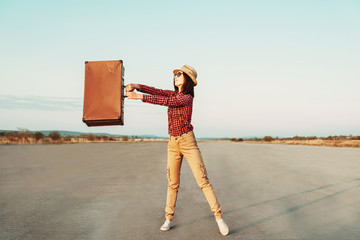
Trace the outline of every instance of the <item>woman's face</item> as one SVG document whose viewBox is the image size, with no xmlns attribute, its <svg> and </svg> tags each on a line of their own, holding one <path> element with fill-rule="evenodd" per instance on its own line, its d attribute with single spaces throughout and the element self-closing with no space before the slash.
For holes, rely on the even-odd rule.
<svg viewBox="0 0 360 240">
<path fill-rule="evenodd" d="M 179 88 L 179 87 L 184 85 L 185 84 L 185 80 L 184 73 L 180 72 L 177 72 L 174 76 L 175 86 Z"/>
</svg>

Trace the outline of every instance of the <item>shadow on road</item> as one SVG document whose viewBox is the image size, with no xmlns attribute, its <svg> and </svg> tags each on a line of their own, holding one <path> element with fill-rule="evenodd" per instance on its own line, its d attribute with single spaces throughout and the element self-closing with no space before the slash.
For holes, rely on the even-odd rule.
<svg viewBox="0 0 360 240">
<path fill-rule="evenodd" d="M 351 190 L 355 188 L 360 187 L 360 183 L 356 185 L 340 191 L 338 191 L 329 195 L 316 199 L 303 204 L 297 205 L 289 208 L 267 217 L 258 220 L 241 227 L 233 229 L 232 229 L 231 233 L 235 233 L 260 224 L 268 221 L 280 216 L 291 213 L 298 210 L 308 206 L 310 205 L 321 201 L 335 196 Z M 277 201 L 289 198 L 303 194 L 320 190 L 338 185 L 353 182 L 360 181 L 360 178 L 359 178 L 348 181 L 345 181 L 324 186 L 297 193 L 274 199 L 268 200 L 258 203 L 239 208 L 230 210 L 224 212 L 224 214 L 228 214 L 234 212 L 249 208 L 265 204 L 270 202 Z"/>
<path fill-rule="evenodd" d="M 267 200 L 262 202 L 253 204 L 239 208 L 226 211 L 223 212 L 223 214 L 228 214 L 228 213 L 237 211 L 253 207 L 257 206 L 271 202 L 285 199 L 293 197 L 299 195 L 303 194 L 320 190 L 338 185 L 351 182 L 360 181 L 360 178 L 356 178 L 356 179 L 341 182 L 327 185 L 320 187 L 312 189 L 297 193 L 292 194 L 282 197 L 274 199 Z"/>
<path fill-rule="evenodd" d="M 298 205 L 291 207 L 272 215 L 258 220 L 245 225 L 240 227 L 231 229 L 229 235 L 240 232 L 246 229 L 263 223 L 271 220 L 277 217 L 288 214 L 313 204 L 321 201 L 335 196 L 351 190 L 355 188 L 360 187 L 360 183 L 356 185 L 345 189 L 317 199 L 313 200 L 303 204 Z M 300 195 L 328 188 L 346 183 L 357 182 L 355 181 L 360 181 L 360 177 L 349 181 L 344 181 L 315 188 L 301 192 L 292 194 L 274 199 L 272 199 L 253 204 L 239 208 L 228 210 L 223 212 L 224 215 L 232 213 L 238 211 L 258 206 L 272 202 L 278 201 L 286 199 Z M 177 227 L 184 226 L 194 224 L 194 223 L 210 219 L 214 217 L 211 215 L 205 217 L 199 218 L 183 223 L 179 223 Z"/>
</svg>

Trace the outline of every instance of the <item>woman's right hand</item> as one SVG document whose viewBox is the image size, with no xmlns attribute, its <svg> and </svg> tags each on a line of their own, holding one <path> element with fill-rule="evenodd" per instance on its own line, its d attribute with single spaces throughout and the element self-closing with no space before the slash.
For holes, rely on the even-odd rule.
<svg viewBox="0 0 360 240">
<path fill-rule="evenodd" d="M 131 92 L 135 90 L 135 89 L 139 89 L 139 84 L 127 84 L 126 86 L 126 90 L 127 92 Z"/>
</svg>

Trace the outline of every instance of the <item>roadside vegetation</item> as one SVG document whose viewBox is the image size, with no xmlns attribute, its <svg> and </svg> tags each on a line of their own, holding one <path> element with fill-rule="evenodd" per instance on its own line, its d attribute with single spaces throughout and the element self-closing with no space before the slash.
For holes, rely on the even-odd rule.
<svg viewBox="0 0 360 240">
<path fill-rule="evenodd" d="M 270 136 L 266 136 L 263 138 L 250 138 L 246 139 L 238 138 L 232 138 L 231 141 L 236 142 L 254 143 L 271 144 L 278 144 L 301 145 L 323 146 L 342 147 L 360 147 L 360 136 L 355 136 L 349 135 L 351 136 L 332 136 L 324 137 L 308 136 L 310 137 L 297 136 L 290 138 L 277 138 L 279 137 L 274 138 Z"/>
<path fill-rule="evenodd" d="M 160 141 L 167 141 L 167 139 L 150 139 L 137 136 L 126 136 L 128 135 L 118 136 L 98 135 L 91 133 L 74 136 L 68 135 L 63 135 L 58 131 L 52 131 L 45 134 L 39 131 L 30 131 L 27 129 L 18 128 L 18 131 L 0 131 L 0 144 L 57 144 L 80 143 L 88 143 L 95 142 L 93 143 L 112 142 L 127 142 Z M 360 147 L 360 136 L 354 136 L 350 135 L 348 136 L 335 136 L 321 137 L 311 136 L 305 137 L 301 136 L 297 136 L 290 138 L 283 138 L 268 136 L 261 138 L 222 138 L 214 141 L 227 141 L 247 143 L 272 144 L 307 145 L 318 146 L 347 147 Z M 205 140 L 197 140 L 201 142 Z M 211 141 L 215 140 L 208 140 Z"/>
<path fill-rule="evenodd" d="M 141 137 L 135 136 L 118 136 L 96 135 L 91 133 L 78 135 L 78 136 L 65 135 L 61 135 L 59 131 L 51 131 L 46 135 L 39 131 L 30 131 L 26 129 L 19 128 L 17 131 L 0 131 L 0 144 L 56 144 L 77 143 L 100 142 L 128 142 L 151 141 L 162 141 L 158 139 L 157 140 L 151 139 L 145 139 Z"/>
</svg>

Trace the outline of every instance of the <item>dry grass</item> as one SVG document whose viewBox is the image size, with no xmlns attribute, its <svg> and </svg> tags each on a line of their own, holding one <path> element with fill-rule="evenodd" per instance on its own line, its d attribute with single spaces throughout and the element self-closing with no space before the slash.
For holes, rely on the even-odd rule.
<svg viewBox="0 0 360 240">
<path fill-rule="evenodd" d="M 114 142 L 118 143 L 129 142 L 166 142 L 168 139 L 150 139 L 121 137 L 95 137 L 92 135 L 85 135 L 82 137 L 72 137 L 70 136 L 62 137 L 58 140 L 54 140 L 48 137 L 44 137 L 38 140 L 34 137 L 30 137 L 29 135 L 17 135 L 13 136 L 0 136 L 0 144 L 63 144 L 86 143 L 105 143 Z M 355 140 L 353 139 L 329 139 L 318 138 L 314 139 L 274 139 L 270 141 L 265 141 L 264 139 L 248 140 L 241 141 L 241 142 L 248 143 L 271 144 L 303 145 L 318 146 L 343 147 L 360 147 L 360 139 Z M 198 140 L 198 142 L 216 141 L 224 141 L 222 140 Z"/>
<path fill-rule="evenodd" d="M 98 139 L 90 140 L 86 138 L 72 137 L 71 138 L 66 140 L 62 139 L 58 140 L 52 140 L 49 138 L 44 138 L 37 141 L 35 138 L 27 137 L 29 138 L 12 138 L 0 137 L 0 144 L 63 144 L 84 143 L 107 143 L 114 142 L 118 143 L 127 142 L 159 142 L 168 141 L 165 139 L 133 139 L 123 140 L 120 138 L 114 138 L 111 140 Z"/>
<path fill-rule="evenodd" d="M 360 140 L 328 140 L 324 139 L 304 140 L 286 140 L 278 139 L 280 140 L 266 141 L 245 141 L 243 142 L 251 143 L 272 144 L 278 144 L 297 145 L 301 145 L 320 146 L 341 147 L 360 147 Z"/>
</svg>

